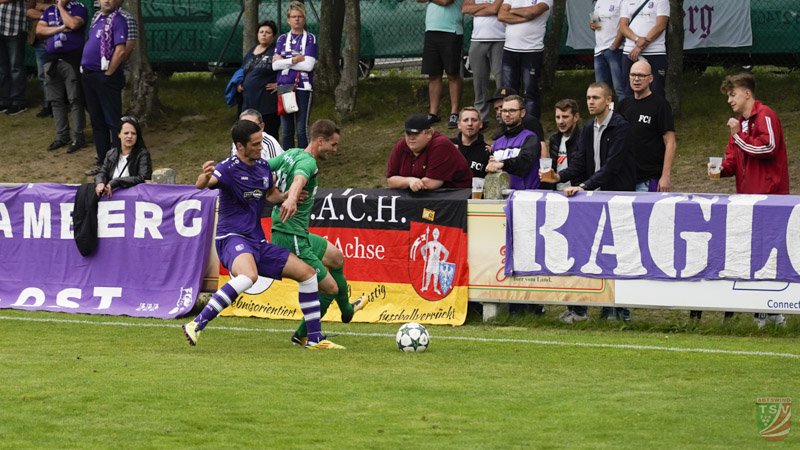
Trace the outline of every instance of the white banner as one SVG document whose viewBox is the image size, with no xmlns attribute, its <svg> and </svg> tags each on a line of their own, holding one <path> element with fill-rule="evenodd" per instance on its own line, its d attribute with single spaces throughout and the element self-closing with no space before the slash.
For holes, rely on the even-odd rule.
<svg viewBox="0 0 800 450">
<path fill-rule="evenodd" d="M 685 34 L 684 49 L 688 50 L 700 48 L 723 47 L 740 47 L 752 45 L 752 34 L 750 0 L 684 0 L 684 26 Z M 593 5 L 592 1 L 568 1 L 566 11 L 569 30 L 566 45 L 577 50 L 590 50 L 594 48 L 594 32 L 590 29 L 588 24 Z"/>
<path fill-rule="evenodd" d="M 677 281 L 634 280 L 616 280 L 616 306 L 645 307 L 708 310 L 760 312 L 794 314 L 800 313 L 800 284 L 775 281 L 703 280 L 695 282 Z"/>
</svg>

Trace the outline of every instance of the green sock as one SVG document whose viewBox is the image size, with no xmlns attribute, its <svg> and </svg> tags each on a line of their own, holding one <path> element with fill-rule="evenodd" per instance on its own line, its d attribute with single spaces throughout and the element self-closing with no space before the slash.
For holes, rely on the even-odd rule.
<svg viewBox="0 0 800 450">
<path fill-rule="evenodd" d="M 338 294 L 336 297 L 336 301 L 341 313 L 341 319 L 343 323 L 348 323 L 352 320 L 354 313 L 352 305 L 350 303 L 349 287 L 343 272 L 343 266 L 342 268 L 329 270 L 329 272 L 336 282 L 338 287 Z"/>
</svg>

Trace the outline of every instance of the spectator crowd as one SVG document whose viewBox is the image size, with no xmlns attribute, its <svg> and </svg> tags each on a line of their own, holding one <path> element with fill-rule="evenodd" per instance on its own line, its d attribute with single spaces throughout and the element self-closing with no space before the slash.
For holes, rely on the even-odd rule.
<svg viewBox="0 0 800 450">
<path fill-rule="evenodd" d="M 665 96 L 667 57 L 665 36 L 671 8 L 668 0 L 596 0 L 586 26 L 593 31 L 595 82 L 587 86 L 585 101 L 590 116 L 582 125 L 578 99 L 560 99 L 551 110 L 557 131 L 547 139 L 542 131 L 543 108 L 539 85 L 545 48 L 544 36 L 554 0 L 415 0 L 427 4 L 421 73 L 427 76 L 428 112 L 411 115 L 404 123 L 404 137 L 396 142 L 387 161 L 386 182 L 389 188 L 417 191 L 472 187 L 472 179 L 499 172 L 508 173 L 511 189 L 547 189 L 561 191 L 567 196 L 590 190 L 669 192 L 677 145 L 672 110 Z M 38 117 L 53 117 L 55 136 L 49 151 L 66 147 L 69 154 L 86 146 L 84 108 L 89 112 L 97 162 L 86 175 L 97 175 L 97 194 L 111 195 L 117 176 L 149 175 L 150 169 L 133 165 L 119 169 L 121 158 L 130 154 L 133 144 L 120 143 L 124 65 L 136 44 L 138 29 L 135 20 L 120 6 L 121 0 L 100 0 L 90 21 L 85 6 L 74 0 L 0 0 L 0 111 L 13 116 L 26 110 L 23 50 L 27 40 L 34 45 L 44 103 Z M 306 30 L 305 5 L 291 1 L 286 18 L 291 30 L 280 36 L 275 21 L 264 21 L 257 27 L 257 44 L 245 54 L 241 68 L 229 86 L 231 95 L 238 96 L 242 119 L 257 124 L 263 159 L 275 158 L 285 149 L 309 147 L 309 121 L 318 48 L 316 36 Z M 708 166 L 709 177 L 736 177 L 736 193 L 761 194 L 789 194 L 788 163 L 780 120 L 774 111 L 756 99 L 756 79 L 749 73 L 727 77 L 720 88 L 735 115 L 727 124 L 730 136 L 720 167 Z M 474 16 L 468 60 L 473 74 L 474 106 L 461 107 L 463 15 Z M 442 121 L 440 107 L 446 75 L 450 104 L 445 127 L 455 130 L 450 138 L 433 127 Z M 566 323 L 587 320 L 586 307 L 571 307 L 560 316 Z M 632 320 L 629 310 L 604 308 L 600 318 Z M 785 323 L 781 315 L 755 315 L 756 324 Z M 486 138 L 493 109 L 498 132 Z M 128 130 L 142 135 L 134 119 Z M 28 30 L 27 20 L 32 18 L 36 26 Z"/>
</svg>

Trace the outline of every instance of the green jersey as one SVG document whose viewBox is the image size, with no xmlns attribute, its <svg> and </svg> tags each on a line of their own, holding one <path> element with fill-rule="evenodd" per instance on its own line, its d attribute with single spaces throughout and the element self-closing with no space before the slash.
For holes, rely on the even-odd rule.
<svg viewBox="0 0 800 450">
<path fill-rule="evenodd" d="M 308 198 L 298 203 L 296 215 L 285 222 L 281 222 L 280 215 L 280 208 L 274 207 L 272 214 L 272 229 L 291 234 L 304 236 L 308 234 L 310 216 L 314 203 L 314 199 L 317 189 L 317 177 L 318 171 L 316 159 L 310 154 L 299 148 L 292 148 L 277 156 L 268 160 L 269 166 L 277 177 L 276 187 L 283 192 L 287 191 L 291 186 L 296 175 L 303 175 L 308 179 L 304 189 L 308 194 Z"/>
</svg>

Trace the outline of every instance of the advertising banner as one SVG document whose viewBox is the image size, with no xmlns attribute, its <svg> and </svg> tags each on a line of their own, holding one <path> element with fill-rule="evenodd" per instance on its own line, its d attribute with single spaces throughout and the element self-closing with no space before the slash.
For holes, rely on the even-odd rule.
<svg viewBox="0 0 800 450">
<path fill-rule="evenodd" d="M 724 279 L 749 281 L 760 280 L 800 282 L 800 197 L 785 195 L 732 195 L 596 192 L 581 193 L 569 199 L 560 193 L 543 191 L 516 191 L 509 200 L 506 212 L 508 216 L 506 274 L 521 276 L 548 275 L 573 275 L 600 278 L 670 280 Z"/>
<path fill-rule="evenodd" d="M 505 202 L 488 200 L 469 201 L 468 210 L 469 267 L 469 300 L 474 301 L 481 301 L 527 303 L 555 303 L 605 305 L 614 305 L 614 280 L 569 276 L 538 275 L 514 277 L 505 274 L 506 248 L 505 242 L 506 228 Z"/>
<path fill-rule="evenodd" d="M 702 48 L 727 47 L 740 47 L 752 45 L 751 9 L 750 0 L 684 0 L 684 49 L 688 50 Z M 595 45 L 594 31 L 589 28 L 589 18 L 594 6 L 594 2 L 586 1 L 568 1 L 566 7 L 568 26 L 568 33 L 566 45 L 577 50 L 594 49 Z"/>
<path fill-rule="evenodd" d="M 178 317 L 191 310 L 199 293 L 213 233 L 216 192 L 200 191 L 190 186 L 144 184 L 114 191 L 112 199 L 102 199 L 98 206 L 98 246 L 95 253 L 87 257 L 81 256 L 74 241 L 71 216 L 77 187 L 54 184 L 27 184 L 0 190 L 0 308 L 164 318 Z"/>
<path fill-rule="evenodd" d="M 344 272 L 349 284 L 351 301 L 363 294 L 368 300 L 368 305 L 352 319 L 361 322 L 403 322 L 414 321 L 423 323 L 461 325 L 466 318 L 468 286 L 466 211 L 470 190 L 447 190 L 415 194 L 409 191 L 369 189 L 319 189 L 316 196 L 310 231 L 325 238 L 342 251 L 345 257 Z M 289 280 L 277 281 L 264 279 L 237 299 L 222 315 L 245 316 L 299 320 L 302 316 L 297 301 L 297 283 Z M 340 314 L 334 302 L 324 320 L 339 320 Z M 228 281 L 229 275 L 221 271 L 220 284 Z M 266 219 L 261 223 L 268 232 L 271 221 Z"/>
</svg>

